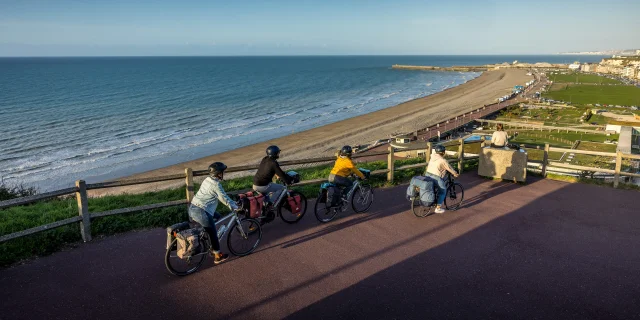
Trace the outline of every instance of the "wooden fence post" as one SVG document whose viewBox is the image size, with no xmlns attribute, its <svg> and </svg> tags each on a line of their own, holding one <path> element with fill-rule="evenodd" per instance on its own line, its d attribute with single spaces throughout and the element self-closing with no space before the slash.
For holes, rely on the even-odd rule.
<svg viewBox="0 0 640 320">
<path fill-rule="evenodd" d="M 189 204 L 191 202 L 194 196 L 194 191 L 193 174 L 193 170 L 190 168 L 185 168 L 185 172 L 186 180 L 185 178 L 186 190 L 186 198 Z"/>
<path fill-rule="evenodd" d="M 430 142 L 428 142 L 427 145 L 425 152 L 425 159 L 427 166 L 431 157 L 432 143 Z M 426 165 L 425 168 L 425 175 L 426 173 L 427 167 Z"/>
<path fill-rule="evenodd" d="M 463 167 L 464 149 L 464 141 L 462 138 L 458 140 L 460 144 L 458 154 L 458 171 L 460 175 L 463 171 Z"/>
<path fill-rule="evenodd" d="M 88 211 L 86 182 L 83 180 L 76 180 L 76 196 L 79 215 L 83 218 L 80 222 L 80 230 L 83 241 L 87 242 L 92 240 L 91 233 L 91 227 L 90 216 Z"/>
<path fill-rule="evenodd" d="M 622 154 L 619 150 L 616 154 L 616 161 L 614 179 L 614 188 L 617 188 L 619 184 L 620 178 L 620 174 L 622 162 Z"/>
<path fill-rule="evenodd" d="M 546 177 L 547 166 L 549 153 L 549 144 L 545 144 L 543 159 L 542 166 L 542 174 L 543 178 Z"/>
<path fill-rule="evenodd" d="M 387 175 L 387 179 L 389 183 L 393 183 L 394 175 L 394 148 L 391 146 L 389 146 L 388 149 L 389 152 L 388 157 L 388 169 L 389 171 Z"/>
</svg>

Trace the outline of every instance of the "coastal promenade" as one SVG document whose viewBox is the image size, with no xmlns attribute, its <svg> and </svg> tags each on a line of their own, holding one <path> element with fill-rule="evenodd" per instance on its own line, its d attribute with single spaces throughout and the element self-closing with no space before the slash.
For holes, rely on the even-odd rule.
<svg viewBox="0 0 640 320">
<path fill-rule="evenodd" d="M 265 148 L 273 143 L 282 149 L 282 160 L 297 160 L 331 155 L 343 145 L 358 145 L 378 139 L 384 139 L 397 132 L 408 132 L 425 128 L 430 123 L 437 123 L 445 121 L 455 115 L 466 113 L 488 104 L 494 103 L 497 98 L 511 92 L 514 85 L 521 85 L 532 79 L 525 70 L 497 70 L 485 72 L 480 76 L 465 83 L 425 97 L 413 100 L 391 107 L 302 132 L 297 132 L 287 136 L 258 143 L 224 152 L 211 151 L 212 155 L 198 159 L 133 175 L 126 178 L 146 178 L 183 173 L 185 168 L 204 169 L 212 162 L 219 161 L 236 165 L 249 165 L 257 163 L 264 155 Z M 98 196 L 110 193 L 139 193 L 156 189 L 177 187 L 179 184 L 162 183 L 143 186 L 131 186 L 106 190 L 97 190 L 89 196 Z"/>
<path fill-rule="evenodd" d="M 466 172 L 459 180 L 465 187 L 465 202 L 458 211 L 421 218 L 413 216 L 404 197 L 406 185 L 376 190 L 376 198 L 370 212 L 362 214 L 344 213 L 330 224 L 320 224 L 309 210 L 299 224 L 288 225 L 278 221 L 265 226 L 263 241 L 255 253 L 217 266 L 210 260 L 195 274 L 181 278 L 170 275 L 163 266 L 165 231 L 159 228 L 107 237 L 0 271 L 2 319 L 144 319 L 167 318 L 212 319 L 424 319 L 429 318 L 496 319 L 632 319 L 640 316 L 640 252 L 636 247 L 640 240 L 640 217 L 637 213 L 637 191 L 626 190 L 532 178 L 524 185 L 488 180 Z"/>
</svg>

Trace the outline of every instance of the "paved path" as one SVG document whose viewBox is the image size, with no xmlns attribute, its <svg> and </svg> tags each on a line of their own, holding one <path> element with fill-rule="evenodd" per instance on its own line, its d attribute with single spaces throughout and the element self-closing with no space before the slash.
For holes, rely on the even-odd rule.
<svg viewBox="0 0 640 320">
<path fill-rule="evenodd" d="M 406 185 L 377 191 L 375 205 L 369 214 L 345 214 L 330 224 L 319 224 L 310 211 L 298 225 L 286 225 L 280 221 L 266 225 L 263 242 L 256 253 L 215 267 L 210 259 L 197 273 L 185 278 L 168 275 L 163 264 L 165 235 L 162 229 L 128 233 L 99 240 L 0 272 L 0 319 L 278 319 L 424 319 L 447 318 L 480 319 L 625 319 L 640 318 L 640 212 L 637 192 L 587 185 L 533 179 L 525 186 L 482 179 L 467 173 L 461 180 L 466 188 L 466 205 L 458 211 L 421 219 L 413 216 L 403 195 Z"/>
</svg>

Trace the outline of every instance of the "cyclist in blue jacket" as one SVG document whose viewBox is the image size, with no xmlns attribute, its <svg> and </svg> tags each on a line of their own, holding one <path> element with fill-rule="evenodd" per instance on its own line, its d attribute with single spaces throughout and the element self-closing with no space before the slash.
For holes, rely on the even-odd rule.
<svg viewBox="0 0 640 320">
<path fill-rule="evenodd" d="M 214 257 L 214 263 L 218 264 L 228 259 L 229 255 L 220 252 L 220 245 L 216 229 L 215 223 L 221 216 L 216 211 L 219 202 L 221 202 L 232 210 L 237 210 L 238 206 L 225 192 L 221 184 L 224 172 L 227 168 L 226 164 L 219 162 L 214 162 L 209 167 L 209 174 L 211 175 L 204 180 L 195 196 L 191 202 L 188 211 L 190 219 L 200 224 L 208 234 L 211 242 L 212 250 Z"/>
</svg>

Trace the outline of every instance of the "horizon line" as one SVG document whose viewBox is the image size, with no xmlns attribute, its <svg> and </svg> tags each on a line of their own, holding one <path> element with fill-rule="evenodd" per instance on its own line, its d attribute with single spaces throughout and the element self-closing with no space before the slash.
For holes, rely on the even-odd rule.
<svg viewBox="0 0 640 320">
<path fill-rule="evenodd" d="M 51 56 L 43 55 L 9 56 L 4 56 L 0 55 L 0 58 L 155 58 L 153 57 L 159 58 L 163 57 L 172 58 L 177 58 L 182 57 L 186 58 L 191 57 L 235 57 L 374 57 L 397 56 L 417 57 L 420 56 L 560 56 L 564 55 L 587 56 L 599 56 L 592 54 L 579 54 L 557 53 L 528 53 L 524 54 L 512 53 L 502 53 L 500 54 L 311 54 L 273 55 L 269 54 L 259 55 L 102 55 L 49 55 Z M 605 57 L 610 55 L 601 55 Z"/>
</svg>

